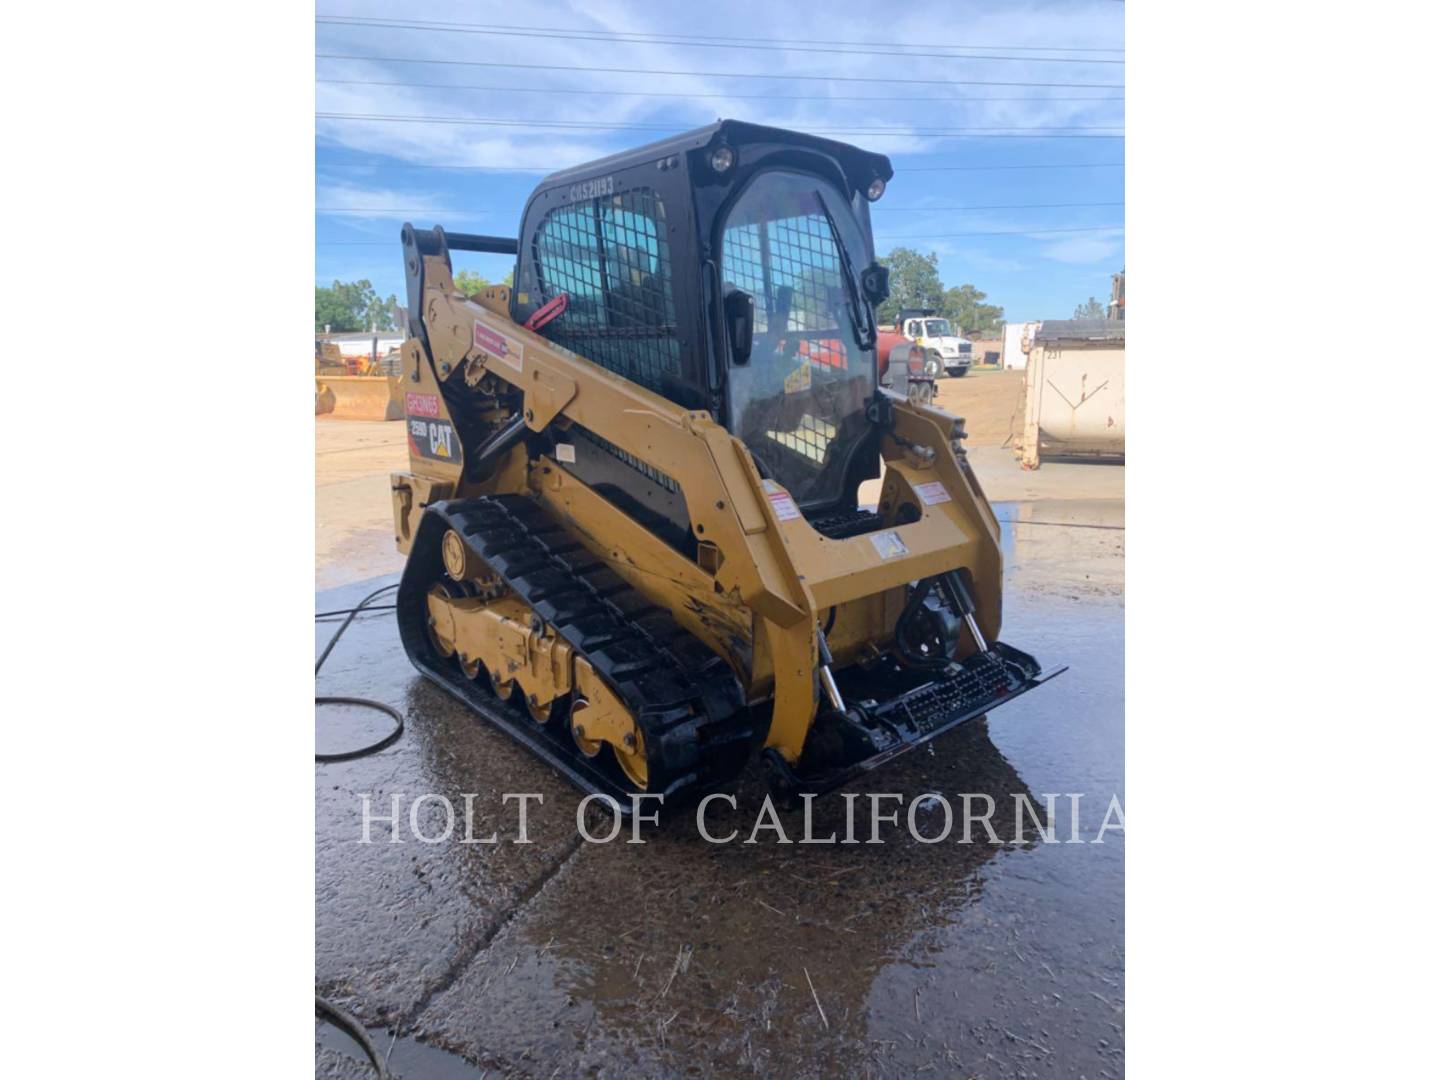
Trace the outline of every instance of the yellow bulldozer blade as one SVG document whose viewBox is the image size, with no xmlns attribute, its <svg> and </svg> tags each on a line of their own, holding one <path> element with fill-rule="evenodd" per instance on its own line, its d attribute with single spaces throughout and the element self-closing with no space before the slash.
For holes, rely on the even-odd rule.
<svg viewBox="0 0 1440 1080">
<path fill-rule="evenodd" d="M 359 420 L 402 420 L 404 415 L 402 391 L 399 378 L 390 376 L 326 376 L 316 376 L 316 414 L 336 419 Z"/>
</svg>

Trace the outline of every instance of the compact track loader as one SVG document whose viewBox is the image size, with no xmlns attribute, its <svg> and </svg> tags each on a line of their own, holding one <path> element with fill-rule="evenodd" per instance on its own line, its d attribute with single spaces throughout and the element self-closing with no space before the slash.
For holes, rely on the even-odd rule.
<svg viewBox="0 0 1440 1080">
<path fill-rule="evenodd" d="M 693 132 L 549 176 L 529 198 L 518 239 L 402 229 L 411 336 L 401 354 L 410 471 L 392 476 L 397 544 L 408 556 L 396 603 L 404 647 L 419 670 L 539 755 L 580 787 L 629 805 L 630 792 L 690 796 L 729 783 L 757 748 L 782 792 L 831 789 L 1045 681 L 1034 658 L 1000 642 L 1002 567 L 997 523 L 965 458 L 963 420 L 878 388 L 874 307 L 887 295 L 887 272 L 875 262 L 868 210 L 893 175 L 888 159 L 838 142 L 727 120 Z M 517 254 L 513 285 L 462 296 L 452 281 L 451 250 Z M 860 483 L 881 474 L 885 476 L 875 508 L 859 505 Z"/>
</svg>

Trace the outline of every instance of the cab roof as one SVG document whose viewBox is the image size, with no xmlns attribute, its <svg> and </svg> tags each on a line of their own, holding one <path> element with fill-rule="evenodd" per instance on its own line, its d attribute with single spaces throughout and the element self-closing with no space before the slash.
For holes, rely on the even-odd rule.
<svg viewBox="0 0 1440 1080">
<path fill-rule="evenodd" d="M 805 146 L 825 153 L 837 161 L 854 187 L 863 191 L 876 176 L 888 182 L 893 176 L 893 169 L 886 155 L 866 151 L 847 143 L 794 131 L 729 119 L 722 119 L 709 125 L 549 174 L 536 186 L 538 190 L 561 184 L 569 184 L 596 174 L 612 172 L 672 155 L 679 155 L 723 141 L 733 146 L 758 143 Z"/>
</svg>

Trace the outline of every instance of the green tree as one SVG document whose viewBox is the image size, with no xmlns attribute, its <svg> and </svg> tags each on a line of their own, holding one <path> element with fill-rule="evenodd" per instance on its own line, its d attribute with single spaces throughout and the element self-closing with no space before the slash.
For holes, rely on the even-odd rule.
<svg viewBox="0 0 1440 1080">
<path fill-rule="evenodd" d="M 345 283 L 337 280 L 329 287 L 316 286 L 315 309 L 315 329 L 322 332 L 328 324 L 333 332 L 362 331 L 372 329 L 393 330 L 392 312 L 397 300 L 393 293 L 382 300 L 368 280 Z"/>
<path fill-rule="evenodd" d="M 461 269 L 452 277 L 458 290 L 467 296 L 472 296 L 491 286 L 492 282 L 486 277 L 468 269 Z M 513 286 L 513 268 L 500 283 L 508 287 Z"/>
<path fill-rule="evenodd" d="M 1098 302 L 1092 295 L 1084 305 L 1077 305 L 1073 317 L 1075 319 L 1103 319 L 1106 314 L 1105 306 Z"/>
<path fill-rule="evenodd" d="M 941 313 L 950 320 L 955 329 L 963 336 L 992 336 L 999 333 L 1000 326 L 1004 319 L 1003 307 L 986 303 L 987 294 L 979 290 L 971 283 L 945 290 L 940 309 Z"/>
<path fill-rule="evenodd" d="M 489 287 L 491 283 L 488 278 L 467 269 L 463 269 L 454 274 L 453 278 L 456 288 L 466 296 L 472 296 Z"/>
<path fill-rule="evenodd" d="M 944 289 L 938 273 L 938 254 L 923 255 L 914 249 L 896 247 L 886 256 L 879 258 L 878 262 L 889 269 L 890 296 L 877 310 L 877 318 L 883 324 L 894 324 L 901 308 L 939 308 L 944 298 Z"/>
</svg>

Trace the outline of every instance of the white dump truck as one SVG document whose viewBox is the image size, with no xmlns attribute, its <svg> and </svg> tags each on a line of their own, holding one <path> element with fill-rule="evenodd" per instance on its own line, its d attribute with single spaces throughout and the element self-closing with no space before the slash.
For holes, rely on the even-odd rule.
<svg viewBox="0 0 1440 1080">
<path fill-rule="evenodd" d="M 964 376 L 969 372 L 972 362 L 972 342 L 956 334 L 949 319 L 936 317 L 934 309 L 901 309 L 897 327 L 902 335 L 925 349 L 928 354 L 937 359 L 947 374 L 956 377 Z"/>
</svg>

